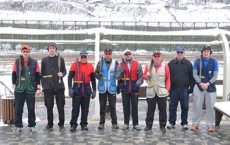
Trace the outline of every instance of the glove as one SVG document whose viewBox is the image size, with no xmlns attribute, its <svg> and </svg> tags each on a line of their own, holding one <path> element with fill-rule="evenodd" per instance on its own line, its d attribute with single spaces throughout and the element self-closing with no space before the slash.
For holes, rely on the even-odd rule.
<svg viewBox="0 0 230 145">
<path fill-rule="evenodd" d="M 98 75 L 97 73 L 95 77 L 98 79 L 101 79 L 102 75 L 103 74 L 98 73 Z"/>
<path fill-rule="evenodd" d="M 96 96 L 96 90 L 93 90 L 92 94 L 92 98 L 93 100 Z"/>
<path fill-rule="evenodd" d="M 126 71 L 123 69 L 120 70 L 121 74 L 122 74 Z"/>
<path fill-rule="evenodd" d="M 116 93 L 119 94 L 120 92 L 120 86 L 118 85 L 116 89 Z"/>
<path fill-rule="evenodd" d="M 73 97 L 74 93 L 72 88 L 69 88 L 69 96 L 72 97 Z"/>
<path fill-rule="evenodd" d="M 188 94 L 192 94 L 193 92 L 193 88 L 191 88 L 188 90 Z"/>
</svg>

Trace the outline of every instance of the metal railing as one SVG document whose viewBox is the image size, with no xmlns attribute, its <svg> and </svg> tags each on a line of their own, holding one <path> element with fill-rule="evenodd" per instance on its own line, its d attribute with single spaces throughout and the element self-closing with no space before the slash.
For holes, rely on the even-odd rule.
<svg viewBox="0 0 230 145">
<path fill-rule="evenodd" d="M 28 29 L 49 30 L 81 30 L 93 28 L 102 28 L 121 30 L 144 31 L 167 31 L 190 30 L 194 30 L 207 29 L 218 28 L 226 30 L 230 30 L 230 22 L 158 22 L 144 21 L 140 22 L 138 21 L 50 21 L 42 20 L 38 21 L 36 20 L 0 20 L 0 27 L 24 28 Z M 150 36 L 138 35 L 140 36 L 132 35 L 127 36 L 121 35 L 107 35 L 100 38 L 103 39 L 107 39 L 115 41 L 125 41 L 129 40 L 142 41 L 157 40 L 162 41 L 176 41 L 180 40 L 189 41 L 211 41 L 215 39 L 215 37 L 212 38 L 203 36 L 202 37 L 196 36 Z M 44 40 L 44 39 L 49 40 L 74 40 L 95 39 L 94 35 L 87 34 L 81 35 L 64 35 L 38 35 L 36 36 L 31 33 L 31 35 L 9 34 L 0 35 L 0 39 L 24 39 L 29 40 L 33 39 Z M 153 46 L 148 44 L 144 45 L 134 44 L 130 45 L 122 44 L 116 45 L 109 44 L 105 45 L 102 45 L 102 48 L 109 47 L 115 50 L 123 50 L 127 48 L 134 50 L 141 49 L 147 50 L 156 49 L 163 49 L 167 51 L 174 50 L 175 46 L 173 45 L 157 45 Z M 84 49 L 89 50 L 94 50 L 95 45 L 91 44 L 59 44 L 59 50 L 63 50 L 67 49 L 78 50 Z M 32 48 L 41 49 L 45 49 L 47 44 L 37 43 L 30 43 Z M 197 48 L 192 45 L 188 45 L 186 49 L 193 51 L 200 50 L 201 46 Z M 19 43 L 8 42 L 13 50 L 14 50 Z M 212 51 L 219 51 L 222 49 L 218 46 L 214 46 Z M 0 50 L 4 48 L 4 43 L 0 43 Z"/>
<path fill-rule="evenodd" d="M 4 82 L 0 81 L 0 96 L 5 95 L 13 95 L 14 93 L 7 87 L 8 86 L 4 84 Z M 1 92 L 3 86 L 4 90 L 3 88 L 4 92 Z"/>
</svg>

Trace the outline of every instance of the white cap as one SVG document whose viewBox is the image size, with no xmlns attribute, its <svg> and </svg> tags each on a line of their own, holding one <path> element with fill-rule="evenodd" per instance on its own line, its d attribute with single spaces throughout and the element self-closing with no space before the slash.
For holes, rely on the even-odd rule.
<svg viewBox="0 0 230 145">
<path fill-rule="evenodd" d="M 127 49 L 124 51 L 124 54 L 128 52 L 131 53 L 131 50 Z"/>
</svg>

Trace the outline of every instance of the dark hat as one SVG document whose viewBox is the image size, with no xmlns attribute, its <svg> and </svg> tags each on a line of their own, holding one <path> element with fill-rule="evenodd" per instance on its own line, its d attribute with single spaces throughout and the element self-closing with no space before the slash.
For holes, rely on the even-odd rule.
<svg viewBox="0 0 230 145">
<path fill-rule="evenodd" d="M 84 55 L 88 55 L 87 51 L 85 50 L 80 51 L 80 55 L 79 53 L 80 56 Z"/>
<path fill-rule="evenodd" d="M 212 54 L 212 51 L 210 46 L 209 45 L 205 45 L 202 49 L 201 52 L 203 55 L 203 51 L 206 50 L 210 50 L 210 54 Z"/>
<path fill-rule="evenodd" d="M 21 46 L 21 50 L 24 50 L 25 49 L 30 51 L 30 46 L 26 44 L 25 44 Z"/>
<path fill-rule="evenodd" d="M 103 51 L 106 52 L 112 52 L 112 49 L 111 48 L 107 48 Z"/>
<path fill-rule="evenodd" d="M 177 46 L 176 49 L 177 52 L 184 52 L 185 50 L 184 46 Z"/>
<path fill-rule="evenodd" d="M 161 55 L 161 52 L 159 51 L 155 51 L 154 50 L 153 55 L 157 54 Z"/>
<path fill-rule="evenodd" d="M 56 43 L 52 42 L 51 42 L 47 44 L 49 45 L 48 46 L 47 49 L 48 51 L 50 46 L 54 46 L 56 49 L 57 51 L 57 48 Z"/>
<path fill-rule="evenodd" d="M 208 45 L 207 45 L 203 47 L 202 50 L 203 51 L 206 49 L 211 50 L 211 47 Z"/>
</svg>

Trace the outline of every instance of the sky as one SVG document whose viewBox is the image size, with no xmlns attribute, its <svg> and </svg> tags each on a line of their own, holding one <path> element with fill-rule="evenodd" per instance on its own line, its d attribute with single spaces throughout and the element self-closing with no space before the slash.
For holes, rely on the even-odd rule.
<svg viewBox="0 0 230 145">
<path fill-rule="evenodd" d="M 87 3 L 86 0 L 74 0 L 78 2 L 71 2 L 71 0 L 62 1 L 58 0 L 0 0 L 0 19 L 7 20 L 66 20 L 64 21 L 71 20 L 69 21 L 78 20 L 93 20 L 97 21 L 101 20 L 112 21 L 145 21 L 168 22 L 230 22 L 230 4 L 214 2 L 209 2 L 218 0 L 207 0 L 206 4 L 203 0 L 196 0 L 199 3 L 195 3 L 195 0 L 181 0 L 179 1 L 179 5 L 175 6 L 174 0 L 130 0 L 132 2 L 128 2 L 129 0 L 90 0 Z"/>
</svg>

